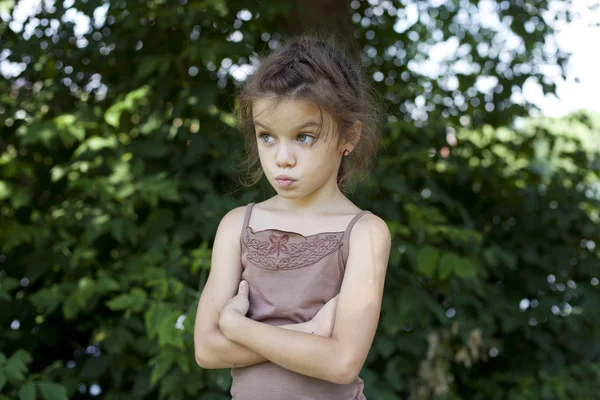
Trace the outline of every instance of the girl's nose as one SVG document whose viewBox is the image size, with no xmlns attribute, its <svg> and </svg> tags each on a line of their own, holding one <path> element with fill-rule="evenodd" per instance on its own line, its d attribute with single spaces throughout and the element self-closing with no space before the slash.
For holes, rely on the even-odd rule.
<svg viewBox="0 0 600 400">
<path fill-rule="evenodd" d="M 279 144 L 276 156 L 276 163 L 279 168 L 293 167 L 295 164 L 295 158 L 293 152 L 292 146 L 287 145 L 283 144 Z"/>
</svg>

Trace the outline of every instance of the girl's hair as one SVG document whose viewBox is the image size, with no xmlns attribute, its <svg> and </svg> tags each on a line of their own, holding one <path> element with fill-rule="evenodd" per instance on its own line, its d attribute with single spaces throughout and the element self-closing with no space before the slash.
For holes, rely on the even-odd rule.
<svg viewBox="0 0 600 400">
<path fill-rule="evenodd" d="M 245 180 L 241 180 L 242 185 L 247 187 L 252 186 L 259 182 L 263 175 L 258 153 L 252 110 L 253 101 L 263 98 L 271 98 L 275 104 L 284 99 L 294 98 L 308 101 L 316 105 L 321 113 L 321 128 L 323 125 L 323 111 L 333 119 L 335 129 L 332 130 L 338 144 L 350 140 L 350 129 L 358 120 L 362 125 L 360 139 L 349 156 L 344 156 L 336 180 L 341 191 L 346 192 L 352 177 L 358 172 L 363 172 L 365 177 L 374 166 L 378 148 L 380 115 L 379 99 L 363 76 L 360 68 L 356 65 L 334 45 L 332 39 L 326 40 L 308 36 L 290 38 L 282 47 L 264 57 L 254 74 L 250 77 L 236 99 L 235 115 L 237 124 L 245 139 L 247 152 L 246 156 L 239 164 L 240 170 L 246 173 Z M 321 140 L 319 133 L 316 139 Z"/>
</svg>

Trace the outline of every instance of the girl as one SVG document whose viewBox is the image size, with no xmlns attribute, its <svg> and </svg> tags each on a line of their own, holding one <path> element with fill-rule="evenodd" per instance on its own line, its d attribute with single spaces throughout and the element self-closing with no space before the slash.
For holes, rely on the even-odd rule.
<svg viewBox="0 0 600 400">
<path fill-rule="evenodd" d="M 354 171 L 370 166 L 376 154 L 378 111 L 366 85 L 352 62 L 327 42 L 306 37 L 293 40 L 265 58 L 238 97 L 236 113 L 249 148 L 249 156 L 246 165 L 259 167 L 251 175 L 255 184 L 264 174 L 278 194 L 265 201 L 233 209 L 224 216 L 218 227 L 213 247 L 211 270 L 198 305 L 194 336 L 196 360 L 202 368 L 231 368 L 232 381 L 231 394 L 234 400 L 279 400 L 312 399 L 343 400 L 364 399 L 363 382 L 358 376 L 372 344 L 378 322 L 391 239 L 386 222 L 369 211 L 359 209 L 342 192 Z"/>
</svg>

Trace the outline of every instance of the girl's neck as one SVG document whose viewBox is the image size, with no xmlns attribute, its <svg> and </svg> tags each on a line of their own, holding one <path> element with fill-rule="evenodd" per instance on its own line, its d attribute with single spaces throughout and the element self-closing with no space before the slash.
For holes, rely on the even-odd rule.
<svg viewBox="0 0 600 400">
<path fill-rule="evenodd" d="M 338 189 L 337 193 L 327 196 L 309 196 L 302 198 L 287 198 L 280 195 L 277 195 L 265 202 L 265 206 L 277 211 L 328 214 L 336 214 L 355 207 Z"/>
</svg>

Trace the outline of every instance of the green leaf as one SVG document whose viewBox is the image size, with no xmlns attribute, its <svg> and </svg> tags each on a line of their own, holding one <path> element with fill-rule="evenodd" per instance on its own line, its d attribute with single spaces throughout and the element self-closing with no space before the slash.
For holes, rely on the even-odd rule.
<svg viewBox="0 0 600 400">
<path fill-rule="evenodd" d="M 141 134 L 147 135 L 159 129 L 162 124 L 162 119 L 156 115 L 154 114 L 153 114 L 148 117 L 147 121 L 142 124 L 141 125 L 139 129 Z"/>
<path fill-rule="evenodd" d="M 11 13 L 13 8 L 15 5 L 15 1 L 13 0 L 3 0 L 1 1 L 0 2 L 0 12 L 3 13 Z"/>
<path fill-rule="evenodd" d="M 49 381 L 42 381 L 37 383 L 38 388 L 43 397 L 47 400 L 66 400 L 68 399 L 67 395 L 67 391 L 65 387 L 59 384 L 54 383 Z"/>
<path fill-rule="evenodd" d="M 107 356 L 101 355 L 100 356 L 88 358 L 83 364 L 81 371 L 81 377 L 89 379 L 97 379 L 103 375 L 109 366 L 109 361 Z"/>
<path fill-rule="evenodd" d="M 168 290 L 169 286 L 169 281 L 163 280 L 152 280 L 147 282 L 147 286 L 153 288 L 151 295 L 151 297 L 158 300 L 162 300 L 167 299 L 169 292 Z"/>
<path fill-rule="evenodd" d="M 463 257 L 459 257 L 454 267 L 454 272 L 458 277 L 463 278 L 474 278 L 477 274 L 477 269 L 474 261 L 470 258 Z"/>
<path fill-rule="evenodd" d="M 148 370 L 146 370 L 142 373 L 139 373 L 135 376 L 132 391 L 133 396 L 137 398 L 141 398 L 145 396 L 149 393 L 150 389 L 150 374 Z"/>
<path fill-rule="evenodd" d="M 453 271 L 453 262 L 454 262 L 450 257 L 450 259 L 446 256 L 447 252 L 441 257 L 440 261 L 439 270 L 439 278 L 440 280 L 444 280 L 448 279 L 451 275 Z"/>
<path fill-rule="evenodd" d="M 29 364 L 32 360 L 31 354 L 21 348 L 12 354 L 8 359 L 6 363 L 4 371 L 8 378 L 15 381 L 20 381 L 25 380 L 25 376 L 28 371 L 27 364 Z"/>
<path fill-rule="evenodd" d="M 191 259 L 190 272 L 193 274 L 197 274 L 200 269 L 210 270 L 211 264 L 212 251 L 209 247 L 209 245 L 205 240 L 200 247 L 196 248 L 191 251 Z"/>
<path fill-rule="evenodd" d="M 160 57 L 161 59 L 160 65 L 159 68 L 159 76 L 165 76 L 165 75 L 168 71 L 171 65 L 171 63 L 169 59 L 163 56 L 164 57 Z"/>
<path fill-rule="evenodd" d="M 129 293 L 120 295 L 113 299 L 106 302 L 105 304 L 112 310 L 129 310 L 134 312 L 141 311 L 144 307 L 146 302 L 147 296 L 145 291 L 137 287 L 132 289 Z"/>
<path fill-rule="evenodd" d="M 168 345 L 171 345 L 184 350 L 184 331 L 180 330 L 176 327 L 176 323 L 179 316 L 183 314 L 183 311 L 172 311 L 164 317 L 162 321 L 158 332 L 159 344 L 162 348 Z"/>
<path fill-rule="evenodd" d="M 6 383 L 7 381 L 7 378 L 5 374 L 0 370 L 0 392 Z"/>
<path fill-rule="evenodd" d="M 500 260 L 511 270 L 515 270 L 517 266 L 517 258 L 515 254 L 497 247 L 495 247 L 495 253 Z"/>
<path fill-rule="evenodd" d="M 417 267 L 417 271 L 422 274 L 428 277 L 433 277 L 438 260 L 439 256 L 439 250 L 431 246 L 427 245 L 418 251 L 416 259 Z"/>
<path fill-rule="evenodd" d="M 7 183 L 3 181 L 0 180 L 0 200 L 4 200 L 10 197 L 11 193 L 11 189 Z"/>
<path fill-rule="evenodd" d="M 447 277 L 450 273 L 454 272 L 454 269 L 459 262 L 459 258 L 457 254 L 453 252 L 446 252 L 441 256 L 440 263 L 440 276 L 442 270 Z"/>
<path fill-rule="evenodd" d="M 73 319 L 84 305 L 84 304 L 80 302 L 76 293 L 72 293 L 71 295 L 67 297 L 66 301 L 63 303 L 62 310 L 64 317 L 68 320 Z"/>
<path fill-rule="evenodd" d="M 119 243 L 123 243 L 124 242 L 125 232 L 125 228 L 126 222 L 122 219 L 114 219 L 109 224 L 111 232 L 113 236 Z"/>
<path fill-rule="evenodd" d="M 10 292 L 14 289 L 20 286 L 19 280 L 15 278 L 11 277 L 0 278 L 0 300 L 9 300 L 12 298 Z"/>
<path fill-rule="evenodd" d="M 30 382 L 27 382 L 20 388 L 18 393 L 20 400 L 35 400 L 36 396 L 34 383 Z"/>
<path fill-rule="evenodd" d="M 144 319 L 149 338 L 153 338 L 158 334 L 161 325 L 165 318 L 172 310 L 165 304 L 161 302 L 152 302 L 148 310 L 146 311 Z"/>
<path fill-rule="evenodd" d="M 153 73 L 155 69 L 160 68 L 161 64 L 162 57 L 158 56 L 146 56 L 137 70 L 135 75 L 137 80 L 142 80 L 148 77 Z"/>
<path fill-rule="evenodd" d="M 202 95 L 195 97 L 197 101 L 194 108 L 203 113 L 208 113 L 209 108 L 215 103 L 217 94 L 218 92 L 216 87 L 212 84 L 201 84 L 198 91 Z"/>
<path fill-rule="evenodd" d="M 94 152 L 107 148 L 115 148 L 119 146 L 119 145 L 115 137 L 103 137 L 93 136 L 95 137 L 90 137 L 81 143 L 75 151 L 73 155 L 77 158 L 87 151 Z"/>
<path fill-rule="evenodd" d="M 142 141 L 140 140 L 130 143 L 127 149 L 135 155 L 135 156 L 140 157 L 147 159 L 158 158 L 156 159 L 162 158 L 169 154 L 169 147 L 166 142 L 153 139 L 155 140 L 146 140 Z"/>
<path fill-rule="evenodd" d="M 224 391 L 228 389 L 231 385 L 231 373 L 225 369 L 213 369 L 205 371 L 210 383 L 211 382 L 214 386 L 215 385 L 220 389 Z"/>
<path fill-rule="evenodd" d="M 173 364 L 175 360 L 175 352 L 171 351 L 167 349 L 167 350 L 162 352 L 155 357 L 150 360 L 150 364 L 154 366 L 150 380 L 151 388 L 166 374 Z"/>
<path fill-rule="evenodd" d="M 0 288 L 8 292 L 20 286 L 19 281 L 18 279 L 11 277 L 3 277 L 0 281 Z"/>
<path fill-rule="evenodd" d="M 28 126 L 26 131 L 24 133 L 20 143 L 21 146 L 27 146 L 36 144 L 41 143 L 46 147 L 50 147 L 53 140 L 58 136 L 56 130 L 54 123 L 50 122 L 38 122 Z"/>
<path fill-rule="evenodd" d="M 498 265 L 498 258 L 495 251 L 493 247 L 489 247 L 491 248 L 486 248 L 483 252 L 483 257 L 486 262 L 491 266 L 494 267 Z"/>
<path fill-rule="evenodd" d="M 103 347 L 110 353 L 117 354 L 122 351 L 125 346 L 135 341 L 135 337 L 125 328 L 118 327 L 112 329 L 108 331 L 106 337 L 102 343 Z"/>
<path fill-rule="evenodd" d="M 104 277 L 99 278 L 96 285 L 96 292 L 100 294 L 106 293 L 108 292 L 117 291 L 121 288 L 119 284 L 116 280 L 111 278 L 107 276 L 102 276 Z"/>
<path fill-rule="evenodd" d="M 166 375 L 161 381 L 159 388 L 159 400 L 162 400 L 166 398 L 171 399 L 184 399 L 185 397 L 182 389 L 185 387 L 185 375 L 181 374 L 180 371 L 174 369 L 169 372 Z M 226 380 L 221 378 L 214 379 L 209 373 L 221 371 L 228 371 L 225 369 L 215 370 L 206 370 L 207 379 L 216 382 L 226 382 Z M 216 393 L 211 393 L 215 395 L 214 400 L 222 400 Z M 231 381 L 231 375 L 229 372 L 229 381 Z M 210 397 L 206 398 L 210 400 Z"/>
<path fill-rule="evenodd" d="M 184 347 L 183 353 L 182 351 L 180 355 L 181 356 L 176 357 L 176 361 L 177 365 L 182 372 L 186 373 L 186 374 L 190 372 L 190 358 L 186 356 L 187 352 Z M 197 366 L 196 362 L 192 360 L 192 364 L 195 369 Z"/>
<path fill-rule="evenodd" d="M 392 355 L 395 350 L 395 344 L 393 339 L 388 336 L 383 336 L 383 335 L 378 337 L 378 339 L 375 344 L 380 355 L 384 357 L 384 358 L 388 358 Z"/>
<path fill-rule="evenodd" d="M 52 313 L 60 304 L 64 298 L 64 294 L 60 291 L 59 291 L 57 286 L 54 286 L 50 288 L 43 288 L 32 294 L 28 298 L 31 303 L 37 308 L 43 309 L 45 313 Z"/>
<path fill-rule="evenodd" d="M 403 389 L 402 371 L 402 367 L 404 363 L 403 357 L 396 356 L 390 360 L 386 364 L 385 371 L 385 375 L 386 383 L 391 386 L 393 390 L 399 391 Z"/>
<path fill-rule="evenodd" d="M 96 281 L 89 276 L 84 276 L 78 280 L 76 289 L 68 296 L 63 304 L 62 310 L 66 319 L 73 319 L 81 310 L 85 310 L 89 305 L 89 300 L 95 295 L 96 287 Z"/>
<path fill-rule="evenodd" d="M 385 332 L 389 335 L 394 335 L 401 331 L 402 327 L 402 321 L 397 314 L 388 311 L 383 313 L 381 319 L 381 326 Z"/>
<path fill-rule="evenodd" d="M 106 123 L 118 129 L 120 124 L 120 118 L 123 111 L 134 111 L 138 100 L 147 96 L 149 91 L 149 86 L 143 86 L 133 91 L 128 93 L 127 93 L 124 99 L 115 103 L 105 111 L 104 118 Z M 155 61 L 161 57 L 156 57 Z"/>
</svg>

